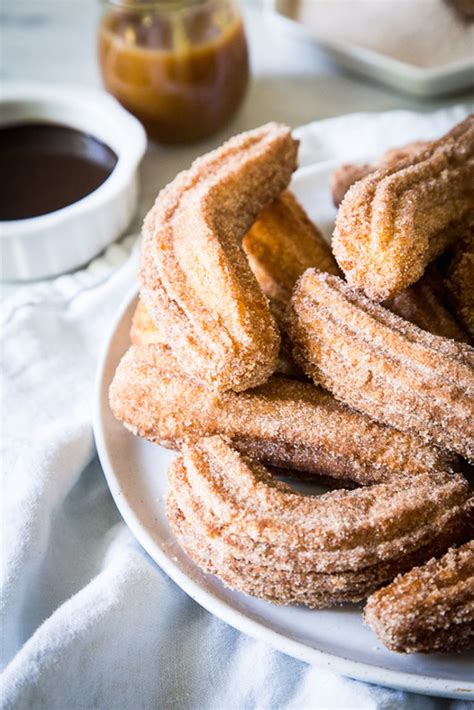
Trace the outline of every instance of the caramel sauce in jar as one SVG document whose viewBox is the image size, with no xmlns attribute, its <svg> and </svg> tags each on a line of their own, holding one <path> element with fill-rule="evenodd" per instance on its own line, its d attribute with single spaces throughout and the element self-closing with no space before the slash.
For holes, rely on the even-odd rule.
<svg viewBox="0 0 474 710">
<path fill-rule="evenodd" d="M 247 45 L 241 17 L 235 5 L 228 0 L 153 0 L 137 1 L 129 0 L 125 2 L 111 2 L 99 29 L 99 57 L 105 88 L 142 122 L 152 140 L 164 143 L 192 142 L 210 135 L 230 120 L 243 100 L 247 86 L 249 73 Z"/>
</svg>

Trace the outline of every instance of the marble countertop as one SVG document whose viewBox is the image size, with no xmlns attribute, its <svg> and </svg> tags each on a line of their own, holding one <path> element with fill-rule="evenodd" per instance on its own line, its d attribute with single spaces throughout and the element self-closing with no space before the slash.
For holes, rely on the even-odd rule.
<svg viewBox="0 0 474 710">
<path fill-rule="evenodd" d="M 150 145 L 141 168 L 141 213 L 148 208 L 159 189 L 198 155 L 221 143 L 226 137 L 270 120 L 282 121 L 295 126 L 317 119 L 358 111 L 378 111 L 405 107 L 425 111 L 474 97 L 474 92 L 437 100 L 420 100 L 402 95 L 343 71 L 326 58 L 323 52 L 311 44 L 290 37 L 270 16 L 261 0 L 247 0 L 242 3 L 251 56 L 252 80 L 244 105 L 233 121 L 223 130 L 208 140 L 188 146 L 167 148 Z M 2 80 L 20 80 L 75 83 L 98 88 L 101 82 L 96 59 L 95 32 L 102 10 L 99 0 L 3 0 L 1 8 L 2 43 Z M 137 223 L 143 215 L 138 214 Z"/>
</svg>

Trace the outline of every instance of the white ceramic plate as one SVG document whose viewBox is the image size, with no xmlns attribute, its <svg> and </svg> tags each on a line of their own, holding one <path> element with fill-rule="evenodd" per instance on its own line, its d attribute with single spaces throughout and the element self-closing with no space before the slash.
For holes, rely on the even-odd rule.
<svg viewBox="0 0 474 710">
<path fill-rule="evenodd" d="M 206 609 L 241 631 L 270 644 L 284 653 L 353 678 L 421 693 L 468 699 L 474 699 L 474 684 L 472 677 L 474 653 L 466 653 L 458 655 L 406 656 L 388 652 L 362 622 L 361 605 L 318 611 L 295 607 L 281 607 L 228 590 L 214 577 L 203 573 L 191 562 L 180 548 L 166 521 L 164 502 L 166 470 L 173 453 L 135 437 L 114 419 L 108 404 L 108 389 L 118 362 L 128 347 L 130 322 L 137 298 L 134 292 L 126 300 L 112 329 L 98 372 L 94 428 L 99 455 L 111 492 L 125 521 L 152 558 L 181 588 Z M 327 187 L 331 166 L 327 164 L 305 168 L 296 173 L 292 187 L 312 217 L 318 212 L 318 223 L 329 232 L 334 215 Z"/>
<path fill-rule="evenodd" d="M 287 31 L 297 38 L 316 43 L 336 62 L 347 69 L 382 83 L 404 93 L 422 97 L 433 97 L 468 89 L 474 84 L 474 57 L 437 67 L 422 67 L 402 61 L 388 55 L 346 41 L 324 38 L 318 35 L 318 26 L 309 26 L 297 18 L 298 4 L 293 0 L 266 0 L 266 5 L 271 16 Z"/>
</svg>

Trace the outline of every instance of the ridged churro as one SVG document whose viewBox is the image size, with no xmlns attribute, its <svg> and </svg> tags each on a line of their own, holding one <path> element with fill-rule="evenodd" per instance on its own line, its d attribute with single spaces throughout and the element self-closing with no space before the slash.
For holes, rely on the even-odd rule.
<svg viewBox="0 0 474 710">
<path fill-rule="evenodd" d="M 459 321 L 447 306 L 446 297 L 442 276 L 436 268 L 434 264 L 430 264 L 421 278 L 411 286 L 384 302 L 384 306 L 393 312 L 423 329 L 434 334 L 464 342 L 470 342 L 470 337 Z M 376 162 L 369 164 L 348 164 L 340 166 L 333 174 L 331 180 L 331 188 L 334 204 L 338 206 L 352 184 L 381 168 L 390 168 L 407 158 L 411 158 L 429 145 L 427 141 L 417 141 L 401 147 L 388 150 Z M 313 266 L 322 271 L 335 272 L 321 268 L 315 263 L 307 266 Z M 471 280 L 474 284 L 474 264 Z"/>
<path fill-rule="evenodd" d="M 333 241 L 333 250 L 337 261 L 351 285 L 364 291 L 372 299 L 382 301 L 390 298 L 419 279 L 430 261 L 437 257 L 446 247 L 458 240 L 474 221 L 474 113 L 442 138 L 426 146 L 423 150 L 391 167 L 378 170 L 354 184 L 343 199 L 337 215 Z"/>
<path fill-rule="evenodd" d="M 431 474 L 421 473 L 384 483 L 365 488 L 332 491 L 321 496 L 313 496 L 296 492 L 284 483 L 276 481 L 265 468 L 240 455 L 219 436 L 199 440 L 193 446 L 185 445 L 180 456 L 173 461 L 168 472 L 167 509 L 169 522 L 181 546 L 202 569 L 216 575 L 231 588 L 281 604 L 296 603 L 320 608 L 362 599 L 401 570 L 405 570 L 435 554 L 460 537 L 464 530 L 463 513 L 469 494 L 468 485 L 460 475 L 443 472 Z"/>
<path fill-rule="evenodd" d="M 379 421 L 403 431 L 409 431 L 472 460 L 474 456 L 474 347 L 430 334 L 403 320 L 349 287 L 341 278 L 309 269 L 300 279 L 295 289 L 287 319 L 287 325 L 292 342 L 294 359 L 309 376 L 332 392 L 338 399 Z"/>
<path fill-rule="evenodd" d="M 454 250 L 454 254 L 449 265 L 446 283 L 455 311 L 474 339 L 474 229 L 469 234 L 456 245 Z"/>
<path fill-rule="evenodd" d="M 449 286 L 452 291 L 453 302 L 458 292 L 457 304 L 460 316 L 464 315 L 466 330 L 447 306 L 444 290 L 442 286 L 443 276 L 431 270 L 432 264 L 418 282 L 383 304 L 389 310 L 429 332 L 459 341 L 471 343 L 472 339 L 467 330 L 470 323 L 474 335 L 474 322 L 469 323 L 470 313 L 474 312 L 474 304 L 471 286 L 467 277 L 468 273 L 462 276 L 462 268 L 465 263 L 464 257 L 459 268 L 450 272 L 454 275 Z M 165 342 L 143 303 L 139 300 L 132 319 L 130 338 L 132 344 L 141 345 Z M 301 372 L 292 360 L 288 343 L 283 339 L 280 349 L 276 372 L 301 377 Z M 278 325 L 283 322 L 285 309 L 283 302 L 270 301 L 271 311 Z M 461 304 L 463 299 L 465 302 L 464 309 Z M 468 264 L 466 255 L 466 267 Z"/>
<path fill-rule="evenodd" d="M 390 585 L 379 590 L 369 597 L 364 613 L 365 619 L 375 633 L 390 650 L 407 653 L 447 652 L 474 649 L 474 539 L 458 548 L 451 548 L 441 559 L 435 559 L 396 578 Z"/>
<path fill-rule="evenodd" d="M 251 267 L 263 292 L 274 302 L 286 304 L 290 299 L 292 290 L 299 276 L 310 267 L 336 274 L 340 272 L 328 244 L 318 229 L 311 221 L 300 204 L 291 192 L 285 191 L 273 203 L 263 210 L 244 238 L 243 245 Z"/>
<path fill-rule="evenodd" d="M 242 390 L 262 383 L 275 371 L 280 343 L 279 333 L 267 301 L 251 271 L 241 244 L 243 237 L 263 208 L 272 202 L 287 185 L 296 166 L 297 141 L 293 139 L 289 128 L 273 123 L 233 138 L 218 149 L 196 160 L 190 169 L 178 175 L 159 195 L 144 223 L 140 280 L 140 295 L 166 342 L 173 351 L 183 369 L 220 390 Z"/>
<path fill-rule="evenodd" d="M 391 311 L 408 321 L 433 334 L 472 344 L 472 339 L 467 331 L 448 306 L 448 301 L 442 275 L 434 264 L 430 264 L 419 281 L 382 304 Z"/>
<path fill-rule="evenodd" d="M 332 273 L 340 273 L 329 245 L 291 192 L 285 190 L 281 195 L 262 211 L 245 236 L 243 242 L 243 246 L 248 258 L 250 266 L 262 291 L 270 299 L 270 310 L 277 323 L 281 322 L 283 313 L 290 298 L 293 287 L 298 277 L 310 266 Z M 131 342 L 135 344 L 166 343 L 166 340 L 147 311 L 145 306 L 140 300 L 132 320 L 131 335 Z M 302 373 L 292 361 L 283 343 L 280 350 L 276 371 L 293 376 L 301 377 Z"/>
<path fill-rule="evenodd" d="M 180 448 L 184 441 L 210 435 L 221 434 L 230 438 L 238 449 L 258 460 L 274 466 L 290 468 L 361 483 L 387 480 L 396 475 L 447 469 L 453 461 L 437 448 L 425 445 L 417 438 L 381 425 L 339 403 L 328 393 L 312 384 L 276 376 L 260 387 L 240 393 L 229 392 L 217 393 L 183 372 L 166 346 L 150 346 L 132 346 L 120 362 L 110 389 L 110 403 L 115 416 L 137 435 L 171 448 Z"/>
<path fill-rule="evenodd" d="M 228 587 L 278 603 L 302 603 L 314 608 L 359 601 L 403 573 L 391 585 L 372 595 L 366 607 L 366 618 L 388 647 L 409 652 L 468 648 L 474 638 L 474 543 L 408 571 L 473 536 L 474 503 L 469 483 L 458 471 L 469 465 L 456 455 L 474 460 L 474 349 L 464 342 L 469 337 L 449 311 L 436 267 L 427 265 L 449 244 L 456 250 L 445 279 L 457 313 L 472 327 L 471 246 L 460 247 L 461 237 L 474 221 L 474 115 L 438 142 L 405 146 L 382 157 L 377 170 L 354 184 L 341 204 L 334 241 L 335 253 L 350 282 L 384 305 L 376 304 L 342 280 L 328 245 L 286 186 L 296 166 L 297 143 L 287 127 L 272 123 L 237 137 L 198 160 L 160 193 L 144 224 L 139 301 L 132 319 L 130 347 L 117 368 L 108 394 L 114 416 L 135 434 L 180 452 L 169 468 L 166 506 L 169 522 L 181 546 L 202 569 L 218 576 Z M 294 491 L 261 464 L 335 482 L 340 488 L 318 496 Z M 317 384 L 274 374 L 290 344 L 295 361 Z M 294 362 L 287 356 L 285 368 L 294 373 Z"/>
<path fill-rule="evenodd" d="M 138 299 L 137 305 L 132 317 L 132 322 L 130 330 L 130 342 L 134 345 L 144 345 L 157 344 L 166 345 L 165 340 L 140 299 Z M 275 372 L 290 377 L 304 380 L 306 377 L 299 367 L 293 361 L 287 343 L 282 340 Z M 271 310 L 278 324 L 282 321 L 284 310 L 281 306 L 274 303 L 270 303 Z"/>
<path fill-rule="evenodd" d="M 166 344 L 156 325 L 142 301 L 138 299 L 137 304 L 132 317 L 132 321 L 130 331 L 130 342 L 135 345 Z"/>
<path fill-rule="evenodd" d="M 339 167 L 331 174 L 330 187 L 334 205 L 338 208 L 349 188 L 356 182 L 379 169 L 391 167 L 402 160 L 410 158 L 429 144 L 425 141 L 416 141 L 400 147 L 389 149 L 377 160 L 372 163 L 358 164 L 344 164 Z"/>
</svg>

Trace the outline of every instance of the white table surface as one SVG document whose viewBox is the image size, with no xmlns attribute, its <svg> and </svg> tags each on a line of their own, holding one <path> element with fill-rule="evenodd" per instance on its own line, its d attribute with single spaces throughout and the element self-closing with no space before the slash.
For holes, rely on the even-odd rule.
<svg viewBox="0 0 474 710">
<path fill-rule="evenodd" d="M 344 72 L 328 60 L 322 52 L 309 43 L 301 42 L 287 35 L 265 11 L 262 0 L 247 0 L 242 3 L 250 48 L 253 79 L 243 107 L 231 123 L 223 131 L 206 141 L 179 148 L 150 147 L 141 168 L 142 187 L 140 212 L 137 216 L 137 226 L 159 189 L 181 169 L 186 168 L 194 157 L 219 144 L 228 136 L 272 120 L 284 121 L 294 127 L 316 119 L 358 111 L 377 111 L 401 108 L 428 110 L 474 97 L 474 92 L 459 94 L 454 97 L 435 100 L 420 100 L 399 94 Z M 3 0 L 1 4 L 1 79 L 74 83 L 94 87 L 100 86 L 101 82 L 96 59 L 95 31 L 102 10 L 98 0 Z"/>
</svg>

